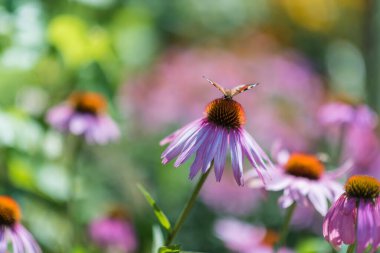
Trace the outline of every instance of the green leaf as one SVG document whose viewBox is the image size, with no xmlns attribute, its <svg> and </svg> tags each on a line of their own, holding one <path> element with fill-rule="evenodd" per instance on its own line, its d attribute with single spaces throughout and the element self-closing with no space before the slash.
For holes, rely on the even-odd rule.
<svg viewBox="0 0 380 253">
<path fill-rule="evenodd" d="M 170 246 L 166 247 L 166 246 L 159 248 L 159 249 L 158 253 L 180 253 L 180 245 L 174 245 Z"/>
<path fill-rule="evenodd" d="M 163 227 L 168 231 L 170 231 L 171 227 L 171 225 L 167 217 L 164 213 L 158 206 L 155 201 L 147 191 L 142 185 L 138 184 L 137 186 L 138 188 L 144 196 L 153 209 L 154 212 L 158 220 Z"/>
<path fill-rule="evenodd" d="M 153 235 L 152 252 L 152 253 L 156 253 L 160 250 L 158 249 L 164 245 L 164 238 L 161 229 L 158 225 L 154 225 L 152 229 Z"/>
<path fill-rule="evenodd" d="M 324 239 L 320 238 L 313 237 L 311 238 L 304 238 L 297 246 L 297 251 L 295 252 L 304 253 L 330 253 L 331 251 L 331 247 Z"/>
</svg>

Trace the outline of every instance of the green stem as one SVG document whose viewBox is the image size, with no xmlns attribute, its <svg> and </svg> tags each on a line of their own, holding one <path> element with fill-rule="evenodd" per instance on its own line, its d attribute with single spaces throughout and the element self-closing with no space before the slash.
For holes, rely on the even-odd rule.
<svg viewBox="0 0 380 253">
<path fill-rule="evenodd" d="M 338 143 L 337 144 L 335 156 L 333 160 L 334 164 L 339 165 L 341 158 L 342 153 L 344 148 L 345 143 L 346 131 L 347 127 L 344 123 L 341 127 L 338 139 Z"/>
<path fill-rule="evenodd" d="M 71 142 L 69 146 L 69 151 L 66 166 L 70 173 L 70 182 L 69 193 L 67 201 L 67 214 L 72 224 L 73 232 L 73 242 L 77 242 L 80 238 L 79 233 L 78 235 L 80 229 L 77 224 L 76 218 L 77 216 L 75 211 L 76 201 L 76 189 L 77 171 L 78 173 L 77 165 L 78 159 L 83 146 L 83 140 L 79 137 L 71 136 Z"/>
<path fill-rule="evenodd" d="M 349 245 L 349 247 L 347 249 L 346 253 L 354 253 L 355 251 L 356 243 L 354 244 Z"/>
<path fill-rule="evenodd" d="M 213 167 L 213 162 L 210 167 L 206 173 L 202 174 L 202 175 L 194 189 L 194 190 L 190 198 L 185 206 L 176 222 L 174 227 L 173 229 L 168 235 L 167 239 L 165 243 L 165 246 L 170 246 L 170 245 L 179 231 L 187 217 L 194 204 L 201 189 L 209 174 Z"/>
<path fill-rule="evenodd" d="M 287 210 L 285 217 L 285 220 L 282 227 L 280 235 L 280 238 L 278 242 L 275 246 L 275 252 L 278 252 L 279 248 L 283 245 L 285 244 L 287 236 L 289 230 L 289 226 L 293 215 L 296 208 L 296 203 L 293 203 Z"/>
</svg>

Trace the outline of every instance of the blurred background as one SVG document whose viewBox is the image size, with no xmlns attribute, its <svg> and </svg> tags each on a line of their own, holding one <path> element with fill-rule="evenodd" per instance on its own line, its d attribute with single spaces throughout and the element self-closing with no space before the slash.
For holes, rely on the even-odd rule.
<svg viewBox="0 0 380 253">
<path fill-rule="evenodd" d="M 161 166 L 160 156 L 164 148 L 158 144 L 161 139 L 183 125 L 202 116 L 206 104 L 222 94 L 203 79 L 203 75 L 228 88 L 244 83 L 260 82 L 260 86 L 235 98 L 245 107 L 247 118 L 246 128 L 267 151 L 278 141 L 291 150 L 332 153 L 318 120 L 318 109 L 329 101 L 342 101 L 350 105 L 366 103 L 375 111 L 380 111 L 379 61 L 380 57 L 380 3 L 374 0 L 237 0 L 233 1 L 187 0 L 168 1 L 136 0 L 125 1 L 117 0 L 0 0 L 0 125 L 1 193 L 13 196 L 21 204 L 24 223 L 46 252 L 151 252 L 153 241 L 152 225 L 157 223 L 148 205 L 136 187 L 137 181 L 144 185 L 173 222 L 177 218 L 195 183 L 188 180 L 188 164 L 174 170 L 172 164 Z M 214 231 L 215 221 L 225 217 L 237 217 L 256 226 L 278 229 L 282 222 L 282 211 L 277 208 L 277 195 L 237 186 L 232 180 L 231 171 L 228 167 L 221 184 L 210 177 L 195 207 L 177 239 L 185 250 L 205 252 L 229 252 Z M 75 162 L 76 172 L 74 176 L 67 160 L 70 155 L 70 137 L 54 130 L 45 122 L 45 113 L 53 106 L 63 101 L 75 90 L 87 90 L 99 92 L 107 98 L 109 114 L 117 121 L 122 133 L 121 139 L 109 145 L 84 145 Z M 115 213 L 134 227 L 136 245 L 126 249 L 106 249 L 90 236 L 89 225 L 103 217 L 115 217 Z M 289 246 L 299 252 L 332 252 L 321 236 L 320 217 L 307 218 L 312 224 L 301 222 L 292 229 Z M 73 181 L 75 185 L 75 228 L 65 212 Z M 376 155 L 360 168 L 375 176 L 380 159 Z M 359 151 L 368 148 L 378 153 L 377 129 L 371 129 L 374 133 Z M 75 229 L 82 236 L 74 243 L 70 239 Z"/>
</svg>

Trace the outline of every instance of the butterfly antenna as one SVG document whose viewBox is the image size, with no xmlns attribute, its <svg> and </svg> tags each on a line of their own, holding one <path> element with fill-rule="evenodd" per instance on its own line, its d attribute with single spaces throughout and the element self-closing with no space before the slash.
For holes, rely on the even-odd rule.
<svg viewBox="0 0 380 253">
<path fill-rule="evenodd" d="M 209 83 L 214 85 L 214 82 L 209 79 L 205 76 L 203 75 L 202 77 L 208 81 Z"/>
</svg>

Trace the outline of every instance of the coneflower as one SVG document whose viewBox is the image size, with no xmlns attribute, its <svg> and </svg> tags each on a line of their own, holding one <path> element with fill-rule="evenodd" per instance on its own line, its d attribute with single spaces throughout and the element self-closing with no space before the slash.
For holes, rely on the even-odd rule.
<svg viewBox="0 0 380 253">
<path fill-rule="evenodd" d="M 375 252 L 380 246 L 380 182 L 375 178 L 364 175 L 354 175 L 348 179 L 345 185 L 345 191 L 329 210 L 324 220 L 323 227 L 323 234 L 326 240 L 332 245 L 337 248 L 344 244 L 350 245 L 352 252 L 361 253 L 365 252 L 368 247 L 371 246 L 371 252 Z"/>
<path fill-rule="evenodd" d="M 65 132 L 69 132 L 75 135 L 83 136 L 89 143 L 105 144 L 118 138 L 120 134 L 118 127 L 111 117 L 107 113 L 107 104 L 102 95 L 94 92 L 77 92 L 72 94 L 66 102 L 50 109 L 47 115 L 47 120 L 52 126 L 61 131 Z"/>
<path fill-rule="evenodd" d="M 233 173 L 236 181 L 239 185 L 243 185 L 243 165 L 244 157 L 247 157 L 250 162 L 262 178 L 262 171 L 268 168 L 271 164 L 270 160 L 261 148 L 243 127 L 245 120 L 245 113 L 241 104 L 232 99 L 234 96 L 256 86 L 257 84 L 240 85 L 231 90 L 225 89 L 211 80 L 207 80 L 220 90 L 224 96 L 214 100 L 209 103 L 206 108 L 204 117 L 194 121 L 173 133 L 160 142 L 161 145 L 171 143 L 161 156 L 163 164 L 165 164 L 177 157 L 174 166 L 178 167 L 186 161 L 195 153 L 195 158 L 190 168 L 190 179 L 193 179 L 199 172 L 206 173 L 210 167 L 213 160 L 214 162 L 216 181 L 221 180 L 226 161 L 227 152 L 229 151 L 231 155 Z"/>
</svg>

